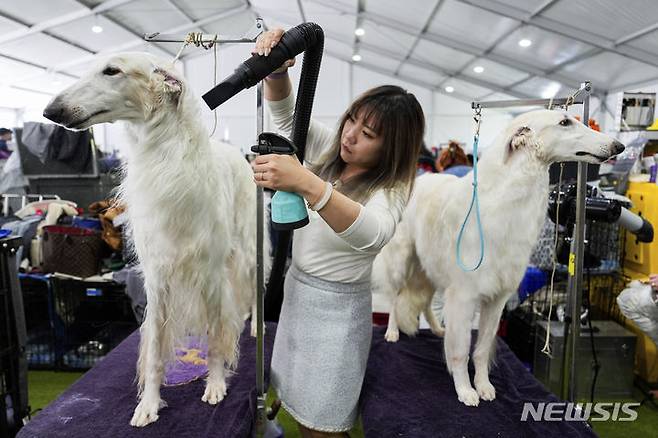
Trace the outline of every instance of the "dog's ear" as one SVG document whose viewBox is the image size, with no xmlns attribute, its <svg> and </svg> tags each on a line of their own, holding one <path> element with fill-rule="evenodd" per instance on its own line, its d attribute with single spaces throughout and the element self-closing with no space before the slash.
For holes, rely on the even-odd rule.
<svg viewBox="0 0 658 438">
<path fill-rule="evenodd" d="M 183 85 L 182 80 L 178 79 L 175 75 L 161 67 L 157 67 L 153 70 L 153 74 L 156 78 L 155 85 L 163 88 L 160 90 L 165 95 L 171 98 L 177 103 L 179 97 L 183 90 Z"/>
<path fill-rule="evenodd" d="M 518 150 L 533 147 L 531 148 L 536 148 L 536 139 L 533 130 L 526 126 L 524 126 L 519 128 L 513 133 L 509 139 L 506 149 L 504 161 L 506 163 L 511 156 Z"/>
</svg>

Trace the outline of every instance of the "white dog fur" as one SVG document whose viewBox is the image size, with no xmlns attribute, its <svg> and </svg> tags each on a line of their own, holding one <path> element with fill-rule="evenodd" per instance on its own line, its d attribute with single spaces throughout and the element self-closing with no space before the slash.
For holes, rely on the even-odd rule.
<svg viewBox="0 0 658 438">
<path fill-rule="evenodd" d="M 493 401 L 496 392 L 488 377 L 498 324 L 504 304 L 517 289 L 546 215 L 549 187 L 548 165 L 557 161 L 582 161 L 600 163 L 623 150 L 623 146 L 611 137 L 591 130 L 576 120 L 558 111 L 540 110 L 519 115 L 484 153 L 478 164 L 478 191 L 484 237 L 485 256 L 482 265 L 476 271 L 466 272 L 458 267 L 456 259 L 456 240 L 471 199 L 473 172 L 461 178 L 443 174 L 426 174 L 417 179 L 413 195 L 393 238 L 375 260 L 372 279 L 375 292 L 389 297 L 392 306 L 386 338 L 390 342 L 398 341 L 399 328 L 410 336 L 417 332 L 419 313 L 424 313 L 434 333 L 442 336 L 444 331 L 429 307 L 435 290 L 445 292 L 445 356 L 448 369 L 451 373 L 459 400 L 468 406 L 477 406 L 480 399 Z M 472 267 L 478 259 L 480 248 L 475 218 L 471 217 L 462 240 L 462 256 L 467 267 Z M 473 353 L 475 391 L 471 385 L 467 367 L 471 342 L 471 322 L 478 303 L 481 307 L 477 344 Z"/>
<path fill-rule="evenodd" d="M 244 319 L 250 312 L 255 315 L 256 265 L 256 189 L 251 168 L 237 147 L 211 141 L 201 119 L 197 100 L 180 74 L 171 63 L 144 53 L 131 53 L 113 56 L 54 98 L 44 112 L 46 117 L 71 129 L 85 129 L 95 124 L 120 120 L 126 121 L 131 142 L 120 192 L 121 198 L 126 204 L 136 252 L 144 274 L 147 299 L 146 317 L 141 327 L 141 339 L 137 371 L 139 402 L 130 423 L 134 426 L 144 426 L 158 419 L 158 409 L 165 404 L 159 395 L 166 363 L 173 358 L 174 348 L 187 335 L 208 335 L 208 375 L 202 400 L 211 404 L 221 402 L 227 391 L 226 376 L 237 364 L 239 339 Z M 269 254 L 269 236 L 265 233 L 265 254 Z M 256 329 L 256 320 L 252 318 L 252 336 Z"/>
</svg>

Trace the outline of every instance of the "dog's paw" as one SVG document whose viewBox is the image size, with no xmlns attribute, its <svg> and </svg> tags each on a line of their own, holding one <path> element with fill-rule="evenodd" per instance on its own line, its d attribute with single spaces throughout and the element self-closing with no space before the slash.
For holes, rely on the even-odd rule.
<svg viewBox="0 0 658 438">
<path fill-rule="evenodd" d="M 224 381 L 212 383 L 209 380 L 206 385 L 205 391 L 202 397 L 202 401 L 213 405 L 217 404 L 223 400 L 227 393 L 227 389 L 226 382 Z"/>
<path fill-rule="evenodd" d="M 399 330 L 397 329 L 392 329 L 388 328 L 385 334 L 385 338 L 387 342 L 397 342 L 399 339 Z"/>
<path fill-rule="evenodd" d="M 158 411 L 161 405 L 161 400 L 149 400 L 144 397 L 139 403 L 135 409 L 133 416 L 130 422 L 130 426 L 143 427 L 158 420 Z"/>
<path fill-rule="evenodd" d="M 489 381 L 481 382 L 476 381 L 475 384 L 477 393 L 481 399 L 487 401 L 493 401 L 496 397 L 496 391 L 493 385 Z"/>
<path fill-rule="evenodd" d="M 471 387 L 466 387 L 468 388 L 463 388 L 457 389 L 458 398 L 460 402 L 464 403 L 467 406 L 479 406 L 479 397 L 477 392 Z"/>
</svg>

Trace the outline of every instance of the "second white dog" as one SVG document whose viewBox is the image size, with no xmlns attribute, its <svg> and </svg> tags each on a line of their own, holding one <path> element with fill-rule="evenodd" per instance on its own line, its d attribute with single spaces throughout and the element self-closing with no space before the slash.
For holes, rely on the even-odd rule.
<svg viewBox="0 0 658 438">
<path fill-rule="evenodd" d="M 430 303 L 435 290 L 445 290 L 445 357 L 459 400 L 467 405 L 476 406 L 480 400 L 494 400 L 495 390 L 489 380 L 489 365 L 499 321 L 504 304 L 516 290 L 522 278 L 546 214 L 549 189 L 548 167 L 552 162 L 577 160 L 599 164 L 625 149 L 623 145 L 609 136 L 593 131 L 574 119 L 558 111 L 539 110 L 524 114 L 513 120 L 492 146 L 486 149 L 479 164 L 479 199 L 484 236 L 485 256 L 482 265 L 476 271 L 466 272 L 459 268 L 456 259 L 456 240 L 471 199 L 473 172 L 460 179 L 451 175 L 427 174 L 418 178 L 413 195 L 393 238 L 376 259 L 373 268 L 373 286 L 377 292 L 387 295 L 394 304 L 390 314 L 386 339 L 391 342 L 399 340 L 398 324 L 403 333 L 413 334 L 417 331 L 419 314 L 423 311 L 434 333 L 442 335 L 444 330 L 431 312 Z M 480 248 L 478 234 L 473 216 L 463 236 L 462 251 L 466 266 L 473 266 L 478 259 Z M 480 307 L 479 333 L 473 357 L 475 368 L 475 390 L 471 385 L 467 367 L 471 342 L 471 322 L 478 303 Z"/>
<path fill-rule="evenodd" d="M 256 189 L 251 168 L 238 149 L 226 144 L 211 143 L 200 117 L 197 101 L 181 76 L 170 63 L 147 54 L 122 54 L 111 58 L 54 98 L 44 112 L 44 116 L 69 128 L 84 129 L 98 123 L 126 120 L 131 141 L 122 189 L 122 198 L 126 203 L 136 251 L 144 274 L 147 299 L 146 316 L 141 328 L 141 339 L 137 371 L 140 399 L 131 421 L 133 426 L 144 426 L 157 420 L 162 401 L 159 388 L 162 381 L 166 362 L 172 358 L 175 346 L 188 334 L 208 335 L 208 362 L 209 374 L 202 400 L 211 404 L 219 403 L 227 393 L 226 375 L 237 365 L 239 339 L 244 318 L 255 304 L 256 278 Z M 269 239 L 266 232 L 264 242 L 267 255 Z M 257 328 L 252 318 L 252 335 Z"/>
</svg>

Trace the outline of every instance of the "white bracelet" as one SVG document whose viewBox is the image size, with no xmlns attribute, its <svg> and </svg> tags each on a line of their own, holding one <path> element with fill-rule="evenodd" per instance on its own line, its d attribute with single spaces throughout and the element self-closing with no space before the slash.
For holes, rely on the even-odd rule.
<svg viewBox="0 0 658 438">
<path fill-rule="evenodd" d="M 309 209 L 313 211 L 318 211 L 325 207 L 331 197 L 333 190 L 333 185 L 329 182 L 325 182 L 325 190 L 322 196 L 318 202 L 313 205 L 310 204 L 310 202 L 307 202 Z"/>
</svg>

